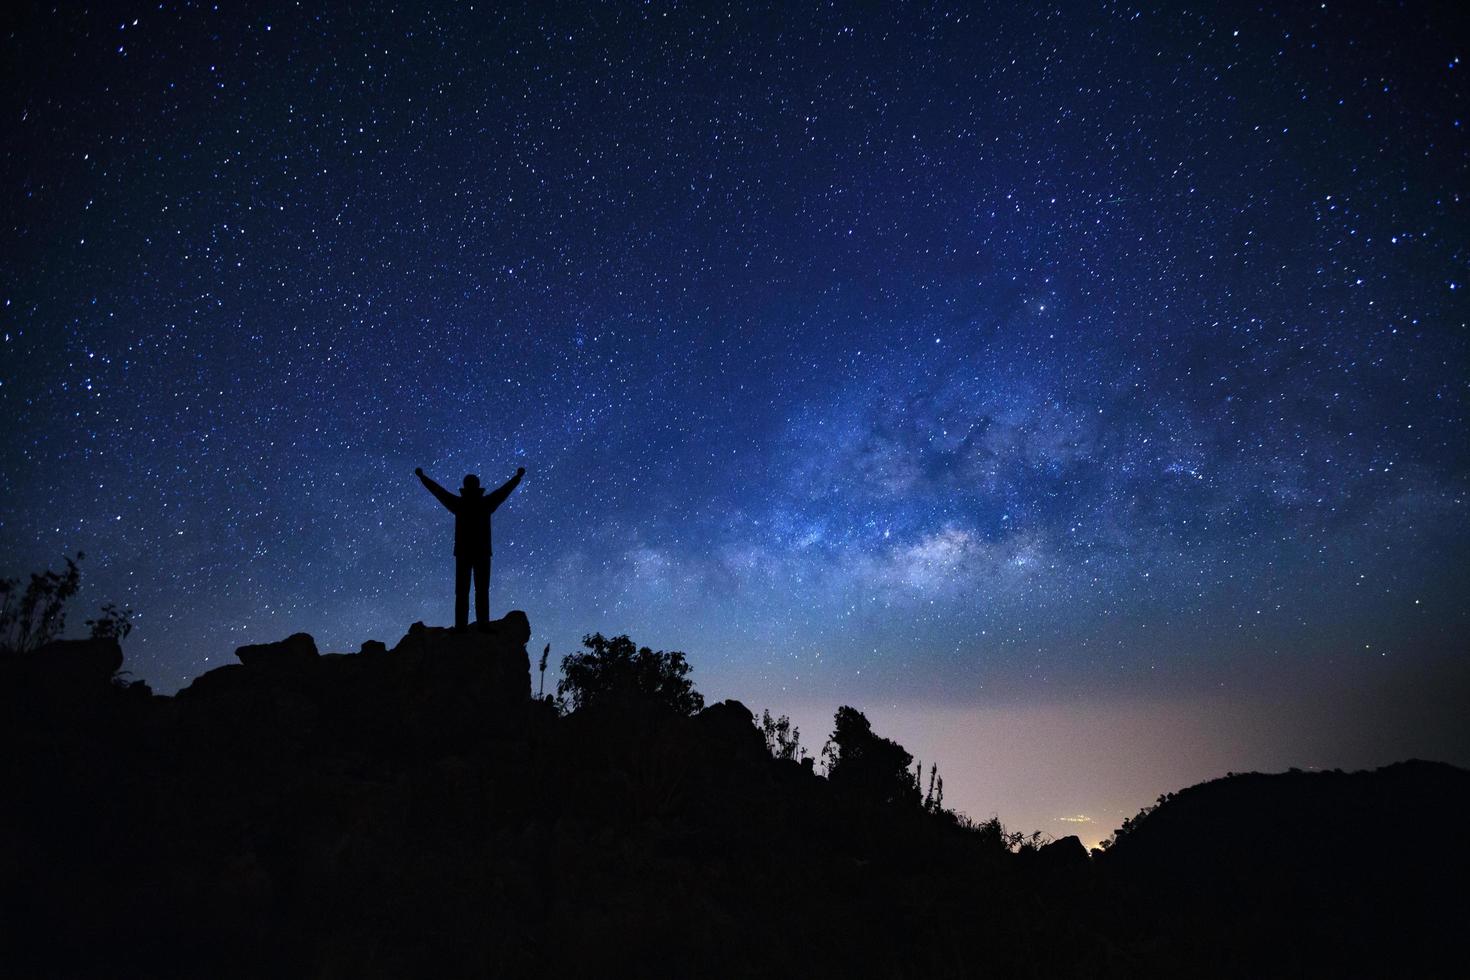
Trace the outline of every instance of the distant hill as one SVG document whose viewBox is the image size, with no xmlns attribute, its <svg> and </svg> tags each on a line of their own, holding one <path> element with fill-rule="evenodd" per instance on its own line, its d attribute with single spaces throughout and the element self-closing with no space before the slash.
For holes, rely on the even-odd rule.
<svg viewBox="0 0 1470 980">
<path fill-rule="evenodd" d="M 0 811 L 0 965 L 5 976 L 293 977 L 626 976 L 956 977 L 1324 974 L 1346 962 L 1380 974 L 1385 964 L 1424 968 L 1459 954 L 1443 924 L 1465 917 L 1463 846 L 1431 839 L 1421 828 L 1464 810 L 1466 772 L 1417 762 L 1369 773 L 1231 777 L 1182 791 L 1132 823 L 1107 853 L 1091 860 L 1074 838 L 1018 851 L 994 823 L 979 825 L 912 804 L 880 803 L 791 761 L 772 759 L 748 709 L 730 700 L 689 715 L 627 701 L 562 715 L 529 694 L 528 620 L 517 612 L 480 634 L 414 626 L 392 649 L 370 641 L 357 653 L 319 655 L 309 635 L 238 650 L 239 663 L 209 671 L 173 698 L 115 681 L 123 656 L 113 640 L 75 641 L 0 660 L 0 729 L 7 803 Z"/>
<path fill-rule="evenodd" d="M 1348 975 L 1467 975 L 1470 959 L 1458 939 L 1469 919 L 1470 844 L 1463 831 L 1447 838 L 1433 828 L 1456 827 L 1470 810 L 1470 772 L 1440 763 L 1411 760 L 1368 772 L 1303 772 L 1234 774 L 1175 792 L 1127 823 L 1096 863 L 1114 893 L 1127 896 L 1127 919 L 1109 930 L 1113 935 L 1147 935 L 1161 958 L 1176 957 L 1180 966 L 1207 958 L 1219 975 L 1237 975 L 1270 963 L 1282 974 L 1321 971 L 1335 963 Z"/>
</svg>

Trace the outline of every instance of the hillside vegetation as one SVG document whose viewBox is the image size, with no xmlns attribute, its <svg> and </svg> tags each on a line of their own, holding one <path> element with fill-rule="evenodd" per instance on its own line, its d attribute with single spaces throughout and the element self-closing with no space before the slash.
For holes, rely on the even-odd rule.
<svg viewBox="0 0 1470 980">
<path fill-rule="evenodd" d="M 1024 977 L 1438 972 L 1463 955 L 1451 938 L 1466 912 L 1464 848 L 1431 848 L 1422 827 L 1470 803 L 1470 773 L 1421 762 L 1368 773 L 1233 776 L 1177 793 L 1127 825 L 1107 852 L 1091 859 L 1074 837 L 1044 845 L 944 809 L 933 772 L 920 781 L 902 747 L 874 732 L 857 709 L 841 708 L 821 767 L 769 716 L 761 725 L 741 703 L 697 698 L 683 657 L 592 636 L 560 700 L 532 697 L 528 619 L 514 612 L 482 634 L 413 626 L 393 648 L 369 641 L 358 653 L 321 655 L 308 635 L 238 650 L 239 663 L 211 670 L 171 698 L 116 679 L 123 658 L 115 636 L 54 643 L 4 656 L 0 730 L 7 748 L 0 869 L 6 972 L 15 976 L 415 977 L 560 976 Z"/>
</svg>

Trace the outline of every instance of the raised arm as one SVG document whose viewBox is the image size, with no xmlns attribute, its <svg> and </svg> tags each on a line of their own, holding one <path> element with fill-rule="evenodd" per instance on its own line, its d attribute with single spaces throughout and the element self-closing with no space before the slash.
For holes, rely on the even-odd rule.
<svg viewBox="0 0 1470 980">
<path fill-rule="evenodd" d="M 525 473 L 524 467 L 520 467 L 513 477 L 489 495 L 488 500 L 489 506 L 492 511 L 499 507 L 517 487 Z"/>
<path fill-rule="evenodd" d="M 453 512 L 457 511 L 457 506 L 459 502 L 459 498 L 425 475 L 421 468 L 416 468 L 415 473 L 427 489 L 448 509 Z"/>
</svg>

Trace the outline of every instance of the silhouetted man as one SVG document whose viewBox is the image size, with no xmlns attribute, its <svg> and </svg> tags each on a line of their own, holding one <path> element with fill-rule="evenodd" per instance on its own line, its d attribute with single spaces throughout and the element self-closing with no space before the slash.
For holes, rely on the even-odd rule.
<svg viewBox="0 0 1470 980">
<path fill-rule="evenodd" d="M 477 625 L 488 623 L 489 583 L 491 564 L 491 515 L 516 488 L 526 472 L 521 466 L 515 476 L 486 497 L 476 474 L 465 475 L 459 496 L 451 493 L 425 475 L 420 467 L 414 471 L 428 490 L 455 515 L 456 598 L 455 603 L 455 628 L 466 628 L 468 615 L 468 595 L 472 573 L 475 581 L 475 608 Z"/>
</svg>

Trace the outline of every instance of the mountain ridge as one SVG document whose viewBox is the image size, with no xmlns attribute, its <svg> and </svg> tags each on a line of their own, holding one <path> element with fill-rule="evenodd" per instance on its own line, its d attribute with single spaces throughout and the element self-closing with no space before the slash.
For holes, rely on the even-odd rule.
<svg viewBox="0 0 1470 980">
<path fill-rule="evenodd" d="M 642 700 L 603 702 L 563 716 L 530 693 L 529 619 L 514 612 L 481 633 L 414 625 L 393 648 L 371 640 L 356 654 L 320 654 L 307 634 L 239 648 L 237 662 L 206 672 L 172 698 L 114 680 L 123 658 L 115 640 L 67 641 L 3 662 L 7 783 L 18 791 L 4 819 L 6 958 L 34 976 L 259 976 L 585 975 L 824 976 L 1108 976 L 1320 972 L 1349 967 L 1426 973 L 1455 955 L 1447 925 L 1464 910 L 1462 859 L 1435 850 L 1429 859 L 1407 858 L 1390 838 L 1343 853 L 1342 837 L 1374 827 L 1400 836 L 1427 808 L 1457 805 L 1470 772 L 1419 761 L 1364 774 L 1235 774 L 1182 790 L 1128 823 L 1108 850 L 1091 859 L 1075 838 L 1019 849 L 1000 827 L 846 790 L 797 762 L 772 758 L 746 706 L 725 700 L 688 716 Z M 1332 790 L 1344 833 L 1300 836 L 1322 804 L 1319 788 Z M 1385 887 L 1420 890 L 1394 914 L 1375 913 Z M 1283 876 L 1271 828 L 1304 871 Z"/>
</svg>

